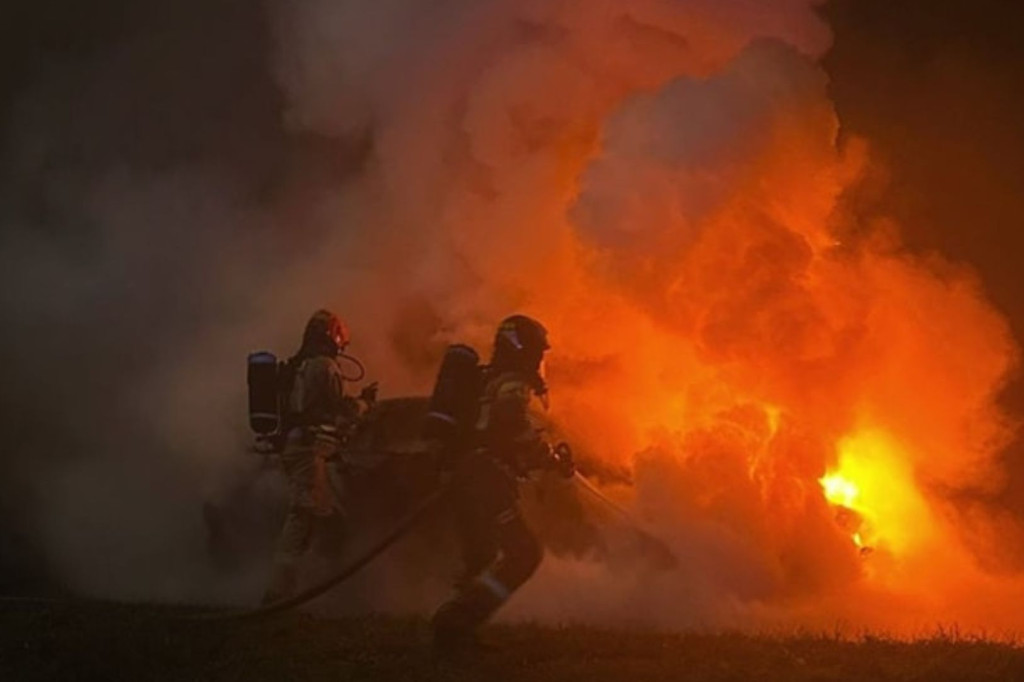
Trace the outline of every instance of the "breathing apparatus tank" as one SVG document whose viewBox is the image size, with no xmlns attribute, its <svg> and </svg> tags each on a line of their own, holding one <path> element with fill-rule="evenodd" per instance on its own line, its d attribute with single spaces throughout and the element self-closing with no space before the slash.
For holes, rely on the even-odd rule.
<svg viewBox="0 0 1024 682">
<path fill-rule="evenodd" d="M 430 400 L 422 431 L 424 438 L 438 441 L 445 447 L 450 448 L 459 446 L 475 426 L 479 410 L 479 401 L 482 389 L 483 373 L 477 352 L 465 345 L 450 345 L 445 352 Z"/>
<path fill-rule="evenodd" d="M 279 369 L 277 357 L 272 353 L 265 350 L 248 354 L 247 376 L 249 407 L 249 424 L 253 432 L 260 436 L 268 436 L 277 432 L 281 424 L 279 396 Z"/>
</svg>

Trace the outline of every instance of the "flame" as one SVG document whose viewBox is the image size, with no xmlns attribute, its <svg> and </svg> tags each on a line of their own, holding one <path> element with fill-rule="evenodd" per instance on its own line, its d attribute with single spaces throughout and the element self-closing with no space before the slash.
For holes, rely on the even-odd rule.
<svg viewBox="0 0 1024 682">
<path fill-rule="evenodd" d="M 886 551 L 898 557 L 919 548 L 934 532 L 934 522 L 927 502 L 915 482 L 913 472 L 907 465 L 908 455 L 891 436 L 881 431 L 869 429 L 857 432 L 840 440 L 837 446 L 838 459 L 836 467 L 819 480 L 826 498 L 837 510 L 837 523 L 850 533 L 851 539 L 859 548 Z"/>
<path fill-rule="evenodd" d="M 852 509 L 859 495 L 859 489 L 857 484 L 845 477 L 843 473 L 836 471 L 821 478 L 820 481 L 825 492 L 826 497 L 832 504 Z"/>
<path fill-rule="evenodd" d="M 515 309 L 544 320 L 552 336 L 548 367 L 553 400 L 550 416 L 589 463 L 632 480 L 638 506 L 707 570 L 709 612 L 746 598 L 748 604 L 789 603 L 792 596 L 847 595 L 845 604 L 822 606 L 825 621 L 860 607 L 853 586 L 883 586 L 900 599 L 956 574 L 968 584 L 979 575 L 954 521 L 938 516 L 949 509 L 947 492 L 988 490 L 998 478 L 999 452 L 1011 432 L 995 398 L 1016 360 L 1017 347 L 1004 316 L 990 305 L 971 271 L 941 257 L 917 258 L 900 248 L 899 229 L 883 216 L 861 214 L 855 190 L 873 167 L 867 144 L 841 134 L 825 73 L 800 50 L 776 42 L 743 38 L 701 51 L 694 43 L 708 27 L 687 17 L 675 27 L 685 39 L 663 43 L 633 33 L 645 22 L 590 12 L 560 14 L 557 34 L 566 38 L 513 50 L 476 75 L 427 121 L 462 117 L 431 146 L 419 105 L 407 107 L 411 120 L 382 133 L 383 167 L 395 224 L 432 225 L 430 240 L 412 241 L 394 262 L 393 280 L 434 301 L 450 339 L 488 346 L 493 322 Z M 880 606 L 873 622 L 890 625 L 894 611 Z M 926 615 L 946 614 L 946 604 L 929 604 Z M 873 552 L 861 562 L 849 545 Z M 659 13 L 646 18 L 653 27 L 666 22 Z"/>
</svg>

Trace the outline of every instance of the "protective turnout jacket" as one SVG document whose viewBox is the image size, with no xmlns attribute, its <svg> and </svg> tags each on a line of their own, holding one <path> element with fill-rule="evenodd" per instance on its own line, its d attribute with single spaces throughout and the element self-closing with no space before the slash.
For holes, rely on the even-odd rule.
<svg viewBox="0 0 1024 682">
<path fill-rule="evenodd" d="M 456 595 L 439 608 L 433 619 L 436 646 L 445 646 L 464 637 L 482 623 L 512 595 L 537 569 L 543 555 L 542 546 L 522 518 L 518 508 L 518 479 L 534 469 L 546 466 L 550 459 L 550 449 L 535 428 L 528 412 L 532 391 L 530 382 L 519 372 L 494 372 L 487 378 L 480 405 L 480 414 L 476 425 L 478 447 L 464 457 L 454 480 L 456 519 L 465 568 Z"/>
<path fill-rule="evenodd" d="M 550 459 L 550 449 L 539 433 L 530 417 L 530 404 L 532 389 L 527 379 L 517 372 L 496 373 L 486 384 L 481 401 L 480 415 L 476 427 L 481 445 L 491 457 L 509 469 L 515 476 L 522 476 L 532 470 L 546 466 Z"/>
<path fill-rule="evenodd" d="M 358 410 L 354 401 L 344 396 L 342 372 L 335 359 L 325 355 L 320 355 L 307 358 L 301 361 L 297 369 L 288 402 L 291 426 L 296 427 L 306 427 L 325 433 L 333 433 L 356 417 Z"/>
</svg>

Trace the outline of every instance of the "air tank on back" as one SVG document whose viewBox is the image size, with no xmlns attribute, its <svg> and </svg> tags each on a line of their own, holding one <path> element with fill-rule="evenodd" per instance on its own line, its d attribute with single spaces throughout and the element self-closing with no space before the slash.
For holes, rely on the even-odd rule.
<svg viewBox="0 0 1024 682">
<path fill-rule="evenodd" d="M 278 362 L 275 355 L 267 351 L 260 351 L 249 354 L 247 366 L 247 376 L 249 407 L 249 421 L 251 430 L 258 435 L 265 436 L 275 433 L 280 427 L 280 412 L 278 382 Z"/>
<path fill-rule="evenodd" d="M 458 344 L 448 347 L 443 358 L 430 400 L 426 417 L 423 426 L 423 437 L 441 442 L 446 447 L 457 446 L 474 428 L 479 409 L 479 400 L 482 387 L 482 371 L 479 361 L 479 355 L 469 346 Z"/>
</svg>

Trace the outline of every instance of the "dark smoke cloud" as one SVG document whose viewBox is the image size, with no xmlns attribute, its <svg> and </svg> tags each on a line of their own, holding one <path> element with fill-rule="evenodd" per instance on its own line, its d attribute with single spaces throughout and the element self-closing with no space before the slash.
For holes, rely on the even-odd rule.
<svg viewBox="0 0 1024 682">
<path fill-rule="evenodd" d="M 188 552 L 159 536 L 194 520 L 197 467 L 182 466 L 191 459 L 170 452 L 199 444 L 203 436 L 186 434 L 175 444 L 161 432 L 159 411 L 169 409 L 151 398 L 153 379 L 190 353 L 197 336 L 237 324 L 261 304 L 249 290 L 251 262 L 274 266 L 273 254 L 252 252 L 249 236 L 274 230 L 269 213 L 256 210 L 271 203 L 292 152 L 278 123 L 279 97 L 266 69 L 267 40 L 260 10 L 233 3 L 105 4 L 86 11 L 51 5 L 22 11 L 7 31 L 39 39 L 13 37 L 4 45 L 23 72 L 8 73 L 0 171 L 0 297 L 5 329 L 0 348 L 5 373 L 1 399 L 5 444 L 0 469 L 4 500 L 18 513 L 4 516 L 29 547 L 48 547 L 50 565 L 61 580 L 76 557 L 95 556 L 84 583 L 102 582 L 104 566 L 117 573 L 143 554 L 150 568 Z M 88 547 L 116 527 L 127 534 L 105 545 Z M 225 409 L 216 417 L 237 424 L 238 417 Z"/>
<path fill-rule="evenodd" d="M 5 584 L 57 583 L 85 593 L 156 597 L 183 596 L 209 587 L 200 506 L 240 469 L 254 464 L 244 456 L 249 440 L 244 420 L 244 355 L 257 347 L 291 352 L 307 315 L 324 305 L 373 320 L 357 329 L 354 347 L 372 366 L 385 364 L 391 346 L 369 347 L 368 338 L 384 336 L 391 321 L 385 306 L 350 292 L 376 290 L 375 264 L 348 238 L 358 202 L 345 195 L 373 151 L 372 129 L 366 116 L 343 128 L 319 129 L 293 117 L 276 67 L 286 26 L 265 5 L 225 2 L 143 3 L 106 2 L 87 10 L 55 2 L 20 9 L 6 26 L 3 127 L 0 137 L 0 300 L 5 332 L 0 341 L 0 361 L 6 369 L 0 395 L 0 421 L 6 442 L 0 462 L 2 572 Z M 398 364 L 425 363 L 421 357 L 402 360 L 402 344 L 396 339 Z"/>
</svg>

